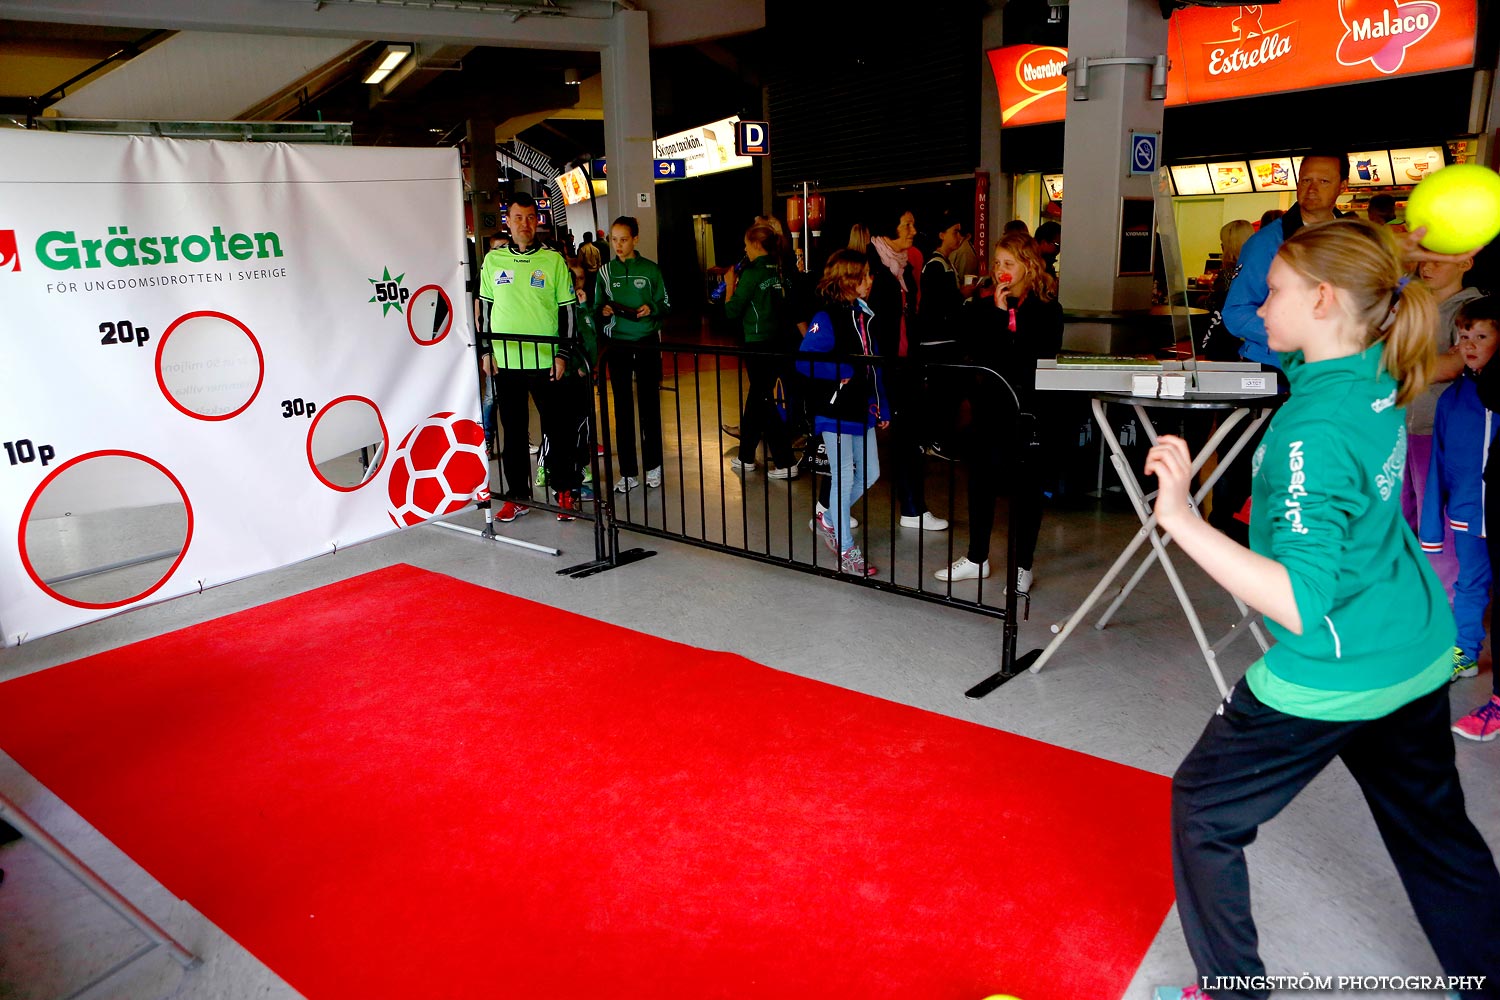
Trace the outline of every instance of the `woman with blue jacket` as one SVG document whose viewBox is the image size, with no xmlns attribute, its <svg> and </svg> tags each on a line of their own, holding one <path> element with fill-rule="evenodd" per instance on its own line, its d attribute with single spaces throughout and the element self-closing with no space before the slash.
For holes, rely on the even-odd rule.
<svg viewBox="0 0 1500 1000">
<path fill-rule="evenodd" d="M 799 370 L 813 379 L 808 395 L 816 432 L 821 435 L 833 474 L 829 510 L 809 524 L 840 557 L 842 571 L 861 576 L 874 576 L 878 569 L 866 563 L 859 547 L 854 544 L 850 521 L 852 506 L 880 476 L 875 430 L 889 426 L 890 410 L 879 366 L 857 362 L 798 361 Z M 865 256 L 846 249 L 831 254 L 818 287 L 821 308 L 811 320 L 800 350 L 810 353 L 831 353 L 841 357 L 876 356 L 878 352 L 871 321 L 875 315 L 865 301 L 873 282 Z"/>
</svg>

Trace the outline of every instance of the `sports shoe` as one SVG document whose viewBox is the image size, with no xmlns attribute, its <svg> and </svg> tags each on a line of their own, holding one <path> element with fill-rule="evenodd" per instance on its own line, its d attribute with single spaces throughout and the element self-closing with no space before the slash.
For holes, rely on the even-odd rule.
<svg viewBox="0 0 1500 1000">
<path fill-rule="evenodd" d="M 945 519 L 936 516 L 929 511 L 917 515 L 910 516 L 902 515 L 900 521 L 902 527 L 915 528 L 919 526 L 924 530 L 935 531 L 940 531 L 948 529 L 950 523 Z"/>
<path fill-rule="evenodd" d="M 576 515 L 568 512 L 581 510 L 581 505 L 577 491 L 562 491 L 558 498 L 558 503 L 564 510 L 557 513 L 556 518 L 558 522 L 572 521 L 576 519 Z"/>
<path fill-rule="evenodd" d="M 952 446 L 941 442 L 933 442 L 926 447 L 925 451 L 928 456 L 952 462 L 956 460 L 956 455 Z"/>
<path fill-rule="evenodd" d="M 1034 579 L 1034 575 L 1032 570 L 1028 568 L 1018 568 L 1016 572 L 1016 591 L 1018 595 L 1024 597 L 1028 596 L 1032 587 Z"/>
<path fill-rule="evenodd" d="M 548 481 L 547 474 L 547 470 L 545 466 L 539 464 L 534 479 L 534 484 L 539 487 L 546 486 Z"/>
<path fill-rule="evenodd" d="M 767 478 L 775 480 L 785 480 L 798 478 L 799 472 L 799 467 L 795 464 L 778 467 L 771 470 L 767 473 Z"/>
<path fill-rule="evenodd" d="M 739 472 L 752 472 L 756 470 L 756 465 L 754 461 L 744 461 L 737 455 L 729 458 L 729 464 L 732 469 Z"/>
<path fill-rule="evenodd" d="M 614 492 L 622 494 L 626 493 L 630 490 L 640 486 L 640 480 L 634 476 L 622 476 L 616 482 L 614 486 Z"/>
<path fill-rule="evenodd" d="M 1450 680 L 1478 676 L 1478 667 L 1477 660 L 1467 655 L 1461 647 L 1455 646 L 1452 651 L 1453 671 Z"/>
<path fill-rule="evenodd" d="M 740 439 L 740 429 L 739 425 L 735 425 L 721 424 L 721 430 L 725 435 L 736 439 Z"/>
<path fill-rule="evenodd" d="M 1153 1000 L 1213 1000 L 1208 994 L 1196 986 L 1188 986 L 1186 987 L 1156 987 L 1153 996 Z"/>
<path fill-rule="evenodd" d="M 957 560 L 948 569 L 940 569 L 933 574 L 938 581 L 961 581 L 990 577 L 990 565 L 987 559 L 979 564 L 972 562 L 965 556 Z"/>
<path fill-rule="evenodd" d="M 661 465 L 647 471 L 645 477 L 645 481 L 648 488 L 661 488 L 663 479 L 663 473 Z"/>
<path fill-rule="evenodd" d="M 596 447 L 596 452 L 595 452 L 598 457 L 603 457 L 605 454 L 605 447 L 601 444 L 597 444 Z"/>
<path fill-rule="evenodd" d="M 593 482 L 593 475 L 591 467 L 585 463 L 582 470 L 582 482 L 588 484 Z"/>
<path fill-rule="evenodd" d="M 820 502 L 816 502 L 815 507 L 815 512 L 818 517 L 823 518 L 827 513 L 829 509 Z M 850 519 L 850 524 L 851 530 L 859 526 L 859 521 L 851 512 Z"/>
<path fill-rule="evenodd" d="M 868 577 L 874 576 L 878 571 L 877 567 L 867 564 L 858 546 L 854 546 L 843 553 L 840 559 L 840 568 L 842 572 L 857 576 Z"/>
<path fill-rule="evenodd" d="M 836 539 L 836 528 L 827 522 L 821 514 L 809 521 L 809 529 L 818 534 L 830 551 L 837 555 L 839 551 Z"/>
<path fill-rule="evenodd" d="M 1500 695 L 1492 695 L 1489 701 L 1453 724 L 1451 728 L 1454 733 L 1464 738 L 1476 741 L 1487 742 L 1500 736 Z"/>
<path fill-rule="evenodd" d="M 529 513 L 529 507 L 518 504 L 510 500 L 506 500 L 498 511 L 496 518 L 502 522 L 510 522 Z"/>
</svg>

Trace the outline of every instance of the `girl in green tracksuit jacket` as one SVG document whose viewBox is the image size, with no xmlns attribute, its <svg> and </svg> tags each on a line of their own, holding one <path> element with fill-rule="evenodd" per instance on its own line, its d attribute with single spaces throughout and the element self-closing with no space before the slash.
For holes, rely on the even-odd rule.
<svg viewBox="0 0 1500 1000">
<path fill-rule="evenodd" d="M 1242 547 L 1201 520 L 1188 505 L 1191 459 L 1182 440 L 1165 435 L 1149 455 L 1145 470 L 1160 479 L 1155 511 L 1160 527 L 1219 583 L 1264 615 L 1276 642 L 1222 703 L 1172 781 L 1173 860 L 1180 917 L 1203 992 L 1158 991 L 1158 997 L 1264 1000 L 1270 991 L 1247 988 L 1266 972 L 1257 953 L 1243 848 L 1330 762 L 1340 757 L 1362 789 L 1431 946 L 1449 975 L 1490 975 L 1489 982 L 1462 997 L 1500 997 L 1500 874 L 1483 839 L 1468 818 L 1454 762 L 1447 688 L 1456 627 L 1443 590 L 1402 516 L 1400 498 L 1406 443 L 1403 406 L 1423 390 L 1435 360 L 1430 338 L 1436 310 L 1429 291 L 1405 275 L 1393 236 L 1360 220 L 1340 220 L 1301 230 L 1283 244 L 1269 270 L 1267 300 L 1258 310 L 1292 387 L 1252 459 L 1251 548 Z"/>
</svg>

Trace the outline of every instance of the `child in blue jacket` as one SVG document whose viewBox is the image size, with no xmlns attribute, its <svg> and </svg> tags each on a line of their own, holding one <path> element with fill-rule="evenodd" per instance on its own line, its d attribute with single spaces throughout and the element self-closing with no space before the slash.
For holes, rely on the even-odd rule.
<svg viewBox="0 0 1500 1000">
<path fill-rule="evenodd" d="M 874 576 L 878 569 L 867 564 L 852 535 L 850 513 L 854 503 L 880 475 L 875 429 L 890 424 L 890 407 L 879 366 L 841 361 L 798 361 L 798 370 L 812 379 L 808 397 L 816 431 L 822 436 L 832 474 L 832 489 L 827 514 L 815 517 L 811 526 L 840 557 L 841 571 L 858 576 Z M 818 287 L 821 308 L 809 325 L 800 350 L 810 353 L 831 353 L 844 357 L 878 355 L 870 320 L 874 316 L 866 302 L 872 283 L 866 258 L 848 249 L 831 254 Z"/>
<path fill-rule="evenodd" d="M 1453 648 L 1454 678 L 1475 676 L 1485 632 L 1484 612 L 1489 600 L 1491 580 L 1484 515 L 1484 472 L 1490 444 L 1499 425 L 1484 405 L 1478 393 L 1478 376 L 1495 352 L 1497 339 L 1495 318 L 1500 316 L 1495 299 L 1481 298 L 1464 304 L 1454 321 L 1459 330 L 1458 346 L 1467 368 L 1439 398 L 1436 409 L 1426 491 L 1421 513 L 1420 536 L 1424 552 L 1435 553 L 1443 551 L 1444 521 L 1452 528 L 1459 568 L 1453 591 L 1453 610 L 1457 625 L 1457 645 Z"/>
</svg>

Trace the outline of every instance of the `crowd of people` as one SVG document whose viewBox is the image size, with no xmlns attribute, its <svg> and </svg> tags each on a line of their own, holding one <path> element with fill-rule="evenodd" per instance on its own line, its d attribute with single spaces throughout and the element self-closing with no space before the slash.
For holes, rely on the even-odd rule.
<svg viewBox="0 0 1500 1000">
<path fill-rule="evenodd" d="M 1363 791 L 1419 919 L 1447 973 L 1500 975 L 1500 877 L 1489 849 L 1466 815 L 1450 732 L 1477 742 L 1500 737 L 1500 678 L 1486 703 L 1451 722 L 1448 684 L 1477 672 L 1489 605 L 1491 637 L 1500 621 L 1489 594 L 1500 546 L 1485 527 L 1500 505 L 1491 458 L 1500 408 L 1500 302 L 1469 283 L 1473 255 L 1434 255 L 1393 221 L 1395 205 L 1372 199 L 1367 220 L 1349 218 L 1337 208 L 1350 166 L 1343 152 L 1315 150 L 1303 158 L 1291 209 L 1225 225 L 1205 353 L 1258 362 L 1277 372 L 1284 395 L 1279 411 L 1214 489 L 1209 519 L 1198 518 L 1188 496 L 1195 473 L 1187 442 L 1167 434 L 1150 450 L 1145 471 L 1158 478 L 1157 524 L 1220 585 L 1263 614 L 1276 643 L 1233 688 L 1174 777 L 1172 846 L 1180 919 L 1202 985 L 1157 991 L 1170 1000 L 1264 1000 L 1243 848 L 1334 758 L 1342 759 Z M 857 542 L 855 504 L 888 468 L 901 529 L 941 533 L 951 526 L 925 503 L 928 455 L 953 452 L 967 465 L 969 541 L 962 557 L 934 574 L 948 583 L 990 576 L 989 546 L 997 492 L 1010 490 L 1017 594 L 1031 592 L 1046 465 L 1056 427 L 1035 387 L 1036 362 L 1061 350 L 1064 321 L 1057 294 L 1058 229 L 1009 223 L 980 268 L 965 220 L 942 216 L 921 254 L 915 213 L 899 204 L 854 228 L 814 277 L 789 264 L 780 221 L 761 216 L 744 232 L 744 256 L 725 278 L 725 314 L 740 325 L 748 380 L 730 469 L 789 481 L 815 452 L 826 468 L 810 528 L 851 576 L 876 575 Z M 533 337 L 491 351 L 505 441 L 525 441 L 527 394 L 542 412 L 544 473 L 566 516 L 577 503 L 594 405 L 553 344 L 572 335 L 607 337 L 623 492 L 662 485 L 658 356 L 642 343 L 658 338 L 669 303 L 658 267 L 636 253 L 636 221 L 622 216 L 610 228 L 608 261 L 586 242 L 574 267 L 534 246 L 535 208 L 519 195 L 510 207 L 511 244 L 490 252 L 482 270 L 483 329 Z M 526 450 L 504 449 L 501 521 L 524 514 L 531 487 Z M 994 370 L 1014 390 L 1014 403 L 975 371 Z M 796 401 L 775 396 L 778 379 L 797 384 Z M 1468 996 L 1500 996 L 1495 979 Z M 810 435 L 799 445 L 799 409 Z"/>
</svg>

